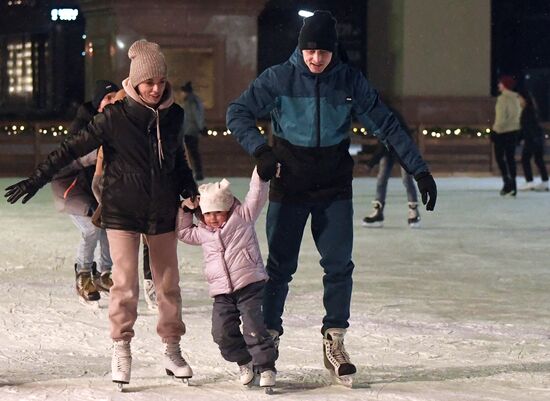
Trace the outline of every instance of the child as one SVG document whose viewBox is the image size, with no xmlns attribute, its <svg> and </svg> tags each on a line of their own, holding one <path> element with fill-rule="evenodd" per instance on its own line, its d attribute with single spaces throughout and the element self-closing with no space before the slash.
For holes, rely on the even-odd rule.
<svg viewBox="0 0 550 401">
<path fill-rule="evenodd" d="M 267 278 L 255 232 L 254 225 L 268 197 L 268 183 L 261 180 L 254 168 L 248 193 L 242 205 L 233 195 L 229 187 L 230 183 L 224 179 L 220 182 L 204 184 L 199 187 L 200 205 L 197 224 L 193 225 L 193 214 L 196 203 L 187 198 L 183 203 L 184 208 L 179 210 L 176 231 L 178 239 L 188 244 L 202 246 L 205 264 L 204 273 L 209 285 L 209 295 L 214 298 L 212 314 L 212 333 L 214 341 L 218 344 L 223 358 L 230 362 L 237 362 L 240 369 L 240 382 L 244 385 L 250 384 L 254 378 L 253 366 L 260 371 L 260 387 L 274 387 L 276 373 L 275 369 L 276 351 L 272 338 L 264 325 L 262 310 L 262 303 L 264 283 Z M 242 318 L 243 334 L 239 329 Z"/>
</svg>

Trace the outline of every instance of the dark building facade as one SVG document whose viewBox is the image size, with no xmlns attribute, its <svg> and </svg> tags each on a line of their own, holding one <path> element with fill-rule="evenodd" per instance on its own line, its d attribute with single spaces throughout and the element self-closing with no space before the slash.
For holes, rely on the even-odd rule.
<svg viewBox="0 0 550 401">
<path fill-rule="evenodd" d="M 497 94 L 496 83 L 500 74 L 510 74 L 516 76 L 520 83 L 533 93 L 537 101 L 541 117 L 546 121 L 550 121 L 550 1 L 546 0 L 492 0 L 492 68 L 493 82 L 492 93 Z"/>
<path fill-rule="evenodd" d="M 85 22 L 75 2 L 68 1 L 4 0 L 0 4 L 0 115 L 4 118 L 21 118 L 62 117 L 72 114 L 74 107 L 83 98 L 84 58 L 82 54 Z"/>
<path fill-rule="evenodd" d="M 303 16 L 299 15 L 300 11 L 312 12 L 316 10 L 329 10 L 334 15 L 338 22 L 337 27 L 340 47 L 344 50 L 349 61 L 353 65 L 366 72 L 367 48 L 367 0 L 347 0 L 339 2 L 327 0 L 300 0 L 296 1 L 280 0 L 269 0 L 258 19 L 258 73 L 273 65 L 286 61 L 297 45 L 297 38 L 303 22 Z"/>
</svg>

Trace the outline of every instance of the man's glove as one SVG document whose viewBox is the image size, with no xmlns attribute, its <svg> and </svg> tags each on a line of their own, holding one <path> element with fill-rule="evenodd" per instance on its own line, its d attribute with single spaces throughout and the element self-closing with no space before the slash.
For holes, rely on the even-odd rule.
<svg viewBox="0 0 550 401">
<path fill-rule="evenodd" d="M 40 184 L 32 178 L 28 178 L 17 183 L 9 186 L 5 188 L 5 196 L 8 202 L 12 204 L 16 203 L 20 198 L 24 196 L 22 203 L 24 204 L 35 195 L 38 190 L 44 185 Z"/>
<path fill-rule="evenodd" d="M 259 176 L 262 180 L 266 182 L 270 180 L 276 175 L 277 171 L 277 161 L 275 155 L 272 150 L 271 146 L 264 144 L 257 148 L 253 155 L 256 159 L 257 168 L 257 172 Z"/>
<path fill-rule="evenodd" d="M 435 182 L 432 176 L 429 172 L 422 172 L 415 176 L 420 194 L 421 194 L 422 202 L 426 206 L 426 210 L 433 211 L 436 203 L 437 195 L 437 187 Z"/>
</svg>

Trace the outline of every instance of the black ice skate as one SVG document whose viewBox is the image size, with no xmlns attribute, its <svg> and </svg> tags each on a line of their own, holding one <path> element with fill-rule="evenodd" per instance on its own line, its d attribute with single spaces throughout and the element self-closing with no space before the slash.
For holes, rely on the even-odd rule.
<svg viewBox="0 0 550 401">
<path fill-rule="evenodd" d="M 99 307 L 99 302 L 100 296 L 99 292 L 96 287 L 93 280 L 92 271 L 85 271 L 77 272 L 77 267 L 75 264 L 75 269 L 76 281 L 75 285 L 77 293 L 78 294 L 80 303 L 81 303 L 87 306 Z"/>
<path fill-rule="evenodd" d="M 113 284 L 112 278 L 111 277 L 112 273 L 109 269 L 100 273 L 97 270 L 95 262 L 92 269 L 93 272 L 94 284 L 99 291 L 104 292 L 108 294 Z"/>
<path fill-rule="evenodd" d="M 332 328 L 327 330 L 324 334 L 323 343 L 324 365 L 330 372 L 335 384 L 341 384 L 347 387 L 352 387 L 353 383 L 353 376 L 356 372 L 356 367 L 350 360 L 349 356 L 344 347 L 344 337 L 347 329 L 339 328 Z"/>
<path fill-rule="evenodd" d="M 515 179 L 507 178 L 504 182 L 503 188 L 501 189 L 500 194 L 502 196 L 516 196 L 517 192 L 516 182 Z"/>
<path fill-rule="evenodd" d="M 420 226 L 420 215 L 418 209 L 418 203 L 416 202 L 409 202 L 408 205 L 409 208 L 408 213 L 408 225 L 412 228 L 419 228 Z"/>
<path fill-rule="evenodd" d="M 373 212 L 368 216 L 363 219 L 362 224 L 365 227 L 383 227 L 383 222 L 384 218 L 383 214 L 384 204 L 376 200 L 372 202 L 373 206 Z"/>
</svg>

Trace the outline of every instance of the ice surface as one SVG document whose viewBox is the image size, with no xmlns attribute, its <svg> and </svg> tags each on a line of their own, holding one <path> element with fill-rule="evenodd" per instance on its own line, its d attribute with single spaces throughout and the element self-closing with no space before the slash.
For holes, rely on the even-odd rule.
<svg viewBox="0 0 550 401">
<path fill-rule="evenodd" d="M 224 361 L 210 336 L 210 299 L 201 273 L 201 249 L 179 244 L 184 319 L 188 331 L 181 344 L 196 374 L 188 388 L 166 376 L 161 366 L 161 345 L 155 329 L 156 317 L 141 298 L 133 348 L 134 358 L 132 380 L 125 393 L 118 393 L 110 378 L 110 345 L 106 300 L 98 311 L 80 305 L 75 294 L 72 265 L 78 234 L 67 216 L 55 212 L 49 187 L 44 189 L 26 205 L 0 205 L 0 400 L 195 400 L 216 401 L 269 399 L 286 400 L 442 400 L 505 400 L 548 401 L 550 392 L 550 193 L 519 193 L 516 199 L 500 198 L 498 178 L 438 178 L 439 196 L 435 213 L 422 212 L 422 228 L 414 231 L 406 226 L 407 211 L 405 192 L 398 178 L 390 180 L 384 229 L 361 228 L 361 220 L 370 210 L 375 188 L 374 178 L 355 179 L 355 278 L 351 325 L 345 344 L 358 368 L 354 389 L 332 386 L 322 363 L 320 325 L 323 313 L 321 275 L 317 253 L 307 228 L 300 258 L 300 267 L 292 284 L 285 314 L 285 334 L 281 339 L 277 395 L 267 396 L 259 389 L 247 389 L 238 384 L 238 367 Z M 247 190 L 248 179 L 232 178 L 233 191 L 241 198 Z M 264 258 L 266 254 L 265 219 L 263 215 L 257 224 Z M 0 189 L 16 180 L 0 179 Z"/>
</svg>

